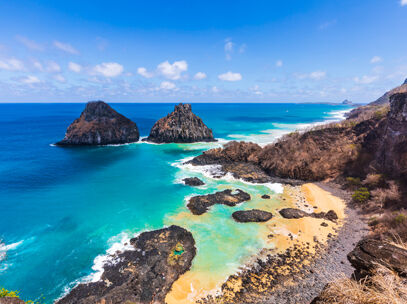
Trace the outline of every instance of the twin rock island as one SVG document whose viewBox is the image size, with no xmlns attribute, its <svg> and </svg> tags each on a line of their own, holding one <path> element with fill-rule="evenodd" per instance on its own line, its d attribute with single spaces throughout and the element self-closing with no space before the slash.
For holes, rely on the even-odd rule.
<svg viewBox="0 0 407 304">
<path fill-rule="evenodd" d="M 140 137 L 139 131 L 136 123 L 117 112 L 105 102 L 101 101 L 92 101 L 87 104 L 84 110 L 78 118 L 69 126 L 63 139 L 55 144 L 59 146 L 86 146 L 133 143 L 139 141 Z M 148 137 L 142 140 L 155 143 L 182 143 L 205 142 L 212 142 L 216 141 L 213 136 L 212 130 L 207 127 L 200 118 L 193 113 L 190 104 L 180 104 L 176 105 L 173 112 L 160 119 L 154 124 Z"/>
</svg>

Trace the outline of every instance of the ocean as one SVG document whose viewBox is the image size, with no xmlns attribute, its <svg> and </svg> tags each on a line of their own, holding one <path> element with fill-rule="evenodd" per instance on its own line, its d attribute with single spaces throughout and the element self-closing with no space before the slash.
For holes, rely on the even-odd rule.
<svg viewBox="0 0 407 304">
<path fill-rule="evenodd" d="M 138 143 L 116 146 L 63 148 L 51 145 L 63 138 L 66 128 L 84 110 L 84 104 L 0 104 L 0 287 L 19 291 L 22 298 L 51 303 L 79 282 L 96 280 L 100 275 L 101 267 L 111 253 L 123 249 L 127 240 L 141 232 L 174 224 L 182 226 L 191 231 L 197 243 L 198 250 L 191 271 L 191 281 L 198 280 L 194 274 L 207 274 L 213 276 L 212 282 L 197 283 L 195 290 L 211 286 L 238 270 L 239 266 L 265 245 L 260 238 L 252 237 L 261 232 L 261 227 L 255 223 L 244 225 L 236 223 L 230 218 L 231 212 L 260 204 L 261 194 L 280 193 L 281 185 L 253 185 L 227 177 L 220 180 L 213 180 L 205 170 L 183 165 L 183 161 L 199 154 L 205 150 L 233 140 L 255 141 L 262 145 L 272 141 L 285 133 L 316 124 L 340 119 L 350 107 L 344 105 L 310 104 L 200 104 L 192 104 L 192 109 L 213 131 L 219 143 L 173 144 L 158 144 Z M 233 187 L 249 192 L 254 201 L 237 207 L 213 206 L 208 213 L 200 217 L 192 216 L 184 206 L 189 196 L 203 194 Z M 174 104 L 111 103 L 111 107 L 136 122 L 142 136 L 147 136 L 154 122 L 173 110 Z M 205 186 L 195 188 L 183 185 L 181 179 L 187 176 L 198 176 L 206 182 Z M 277 197 L 268 204 L 279 205 Z"/>
</svg>

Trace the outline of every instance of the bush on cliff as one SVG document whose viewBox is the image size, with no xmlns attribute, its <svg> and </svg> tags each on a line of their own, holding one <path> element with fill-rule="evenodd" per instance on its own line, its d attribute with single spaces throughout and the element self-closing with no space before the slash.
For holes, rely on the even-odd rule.
<svg viewBox="0 0 407 304">
<path fill-rule="evenodd" d="M 357 190 L 356 190 L 352 196 L 353 201 L 359 203 L 365 203 L 369 200 L 370 196 L 370 194 L 369 190 L 365 187 L 362 187 Z"/>
<path fill-rule="evenodd" d="M 10 291 L 4 288 L 0 288 L 0 298 L 10 297 L 13 298 L 19 298 L 19 291 Z"/>
</svg>

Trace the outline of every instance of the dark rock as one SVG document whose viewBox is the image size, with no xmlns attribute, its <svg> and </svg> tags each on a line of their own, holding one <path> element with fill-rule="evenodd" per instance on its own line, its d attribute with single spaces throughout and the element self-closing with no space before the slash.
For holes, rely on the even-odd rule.
<svg viewBox="0 0 407 304">
<path fill-rule="evenodd" d="M 238 222 L 265 222 L 271 219 L 272 217 L 272 213 L 266 211 L 255 209 L 250 210 L 238 211 L 237 211 L 232 214 L 232 217 Z"/>
<path fill-rule="evenodd" d="M 90 145 L 96 145 L 119 144 L 137 142 L 139 139 L 139 131 L 136 124 L 129 119 L 117 112 L 104 102 L 100 101 L 88 102 L 85 108 L 79 118 L 74 121 L 68 128 L 66 133 L 64 139 L 55 144 L 61 146 Z"/>
<path fill-rule="evenodd" d="M 265 194 L 260 197 L 263 199 L 270 199 L 270 195 Z"/>
<path fill-rule="evenodd" d="M 336 221 L 338 218 L 337 214 L 332 210 L 330 210 L 326 213 L 324 218 L 331 221 Z"/>
<path fill-rule="evenodd" d="M 375 161 L 380 170 L 390 177 L 407 179 L 407 93 L 399 93 L 391 96 L 391 106 L 384 126 L 384 130 L 379 142 Z"/>
<path fill-rule="evenodd" d="M 197 116 L 192 112 L 190 104 L 183 104 L 181 103 L 176 106 L 173 112 L 162 118 L 155 123 L 150 132 L 150 135 L 144 140 L 157 143 L 182 143 L 205 142 L 211 142 L 216 141 L 213 136 L 212 131 L 203 123 L 202 119 Z"/>
<path fill-rule="evenodd" d="M 196 196 L 191 198 L 188 203 L 187 206 L 194 215 L 200 215 L 208 211 L 209 207 L 210 207 L 216 204 L 222 204 L 233 207 L 240 203 L 250 200 L 251 198 L 249 194 L 239 189 L 233 191 L 228 189 L 223 191 L 214 193 L 212 194 Z"/>
<path fill-rule="evenodd" d="M 286 218 L 287 219 L 297 219 L 305 217 L 310 217 L 329 220 L 335 222 L 338 218 L 337 214 L 332 210 L 328 211 L 327 213 L 323 212 L 315 213 L 308 213 L 299 209 L 291 208 L 284 208 L 279 211 L 282 217 Z"/>
<path fill-rule="evenodd" d="M 104 265 L 104 272 L 100 281 L 94 283 L 80 284 L 73 289 L 64 297 L 55 303 L 59 304 L 82 304 L 107 303 L 111 304 L 134 303 L 164 303 L 166 294 L 170 291 L 172 284 L 184 273 L 190 268 L 192 260 L 196 254 L 195 243 L 191 233 L 179 226 L 169 226 L 171 227 L 153 231 L 145 232 L 134 238 L 130 242 L 135 249 L 116 254 L 114 258 L 115 262 Z"/>
<path fill-rule="evenodd" d="M 393 270 L 402 276 L 407 276 L 407 250 L 401 248 L 382 241 L 371 239 L 364 239 L 358 243 L 353 251 L 348 254 L 348 260 L 356 270 L 357 274 L 361 277 L 368 274 L 378 266 L 376 265 L 382 265 Z"/>
<path fill-rule="evenodd" d="M 290 208 L 283 208 L 285 209 L 281 209 L 279 212 L 283 218 L 290 219 L 297 219 L 305 217 L 310 215 L 308 213 L 298 209 Z"/>
<path fill-rule="evenodd" d="M 205 183 L 200 179 L 196 177 L 191 177 L 187 178 L 184 178 L 183 180 L 186 185 L 193 186 L 198 186 L 205 185 Z"/>
<path fill-rule="evenodd" d="M 328 224 L 325 222 L 323 222 L 322 224 L 321 222 L 321 226 L 326 227 L 328 227 Z"/>
</svg>

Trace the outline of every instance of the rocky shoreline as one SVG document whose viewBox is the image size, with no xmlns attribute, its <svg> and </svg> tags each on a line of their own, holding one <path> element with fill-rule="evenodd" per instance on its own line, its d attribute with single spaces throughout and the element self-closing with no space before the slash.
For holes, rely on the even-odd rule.
<svg viewBox="0 0 407 304">
<path fill-rule="evenodd" d="M 210 296 L 196 302 L 203 304 L 228 303 L 274 303 L 285 304 L 308 303 L 318 296 L 327 283 L 342 275 L 351 276 L 355 269 L 351 265 L 347 259 L 347 254 L 354 249 L 355 245 L 367 234 L 368 229 L 365 222 L 355 209 L 346 206 L 346 218 L 336 236 L 330 238 L 326 244 L 316 241 L 314 245 L 308 244 L 304 246 L 295 244 L 282 253 L 273 253 L 273 250 L 263 249 L 255 260 L 244 267 L 241 273 L 230 276 L 222 286 L 219 296 Z M 318 186 L 349 203 L 350 195 L 335 184 L 317 183 Z"/>
</svg>

